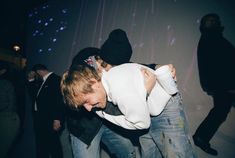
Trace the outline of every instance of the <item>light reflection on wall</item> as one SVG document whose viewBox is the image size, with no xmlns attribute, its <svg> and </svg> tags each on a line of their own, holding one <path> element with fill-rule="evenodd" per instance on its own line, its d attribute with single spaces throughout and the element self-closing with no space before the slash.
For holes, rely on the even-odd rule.
<svg viewBox="0 0 235 158">
<path fill-rule="evenodd" d="M 47 5 L 44 5 L 44 6 L 36 8 L 31 12 L 30 12 L 28 16 L 33 23 L 31 24 L 34 26 L 32 32 L 31 31 L 31 36 L 40 40 L 45 40 L 45 36 L 48 38 L 47 41 L 48 42 L 47 47 L 45 45 L 39 46 L 37 53 L 55 53 L 54 50 L 59 34 L 61 34 L 67 29 L 68 25 L 67 18 L 68 20 L 68 9 L 66 8 L 61 9 L 57 11 L 58 12 L 53 15 L 49 16 L 50 14 L 50 10 L 51 6 Z M 49 25 L 53 25 L 53 27 L 51 26 Z"/>
</svg>

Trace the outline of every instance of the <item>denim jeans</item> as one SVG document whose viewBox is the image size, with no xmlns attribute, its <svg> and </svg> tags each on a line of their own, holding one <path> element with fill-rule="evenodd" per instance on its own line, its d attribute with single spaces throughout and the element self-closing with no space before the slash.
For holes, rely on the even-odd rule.
<svg viewBox="0 0 235 158">
<path fill-rule="evenodd" d="M 83 142 L 75 136 L 71 134 L 70 135 L 71 142 L 71 146 L 74 158 L 100 158 L 100 143 L 103 130 L 103 128 L 102 127 L 94 138 L 89 146 Z"/>
<path fill-rule="evenodd" d="M 118 134 L 109 128 L 106 127 L 104 130 L 102 137 L 102 141 L 108 149 L 111 154 L 115 156 L 115 158 L 135 158 L 136 156 L 135 149 L 131 141 L 127 138 Z M 121 131 L 116 131 L 119 132 L 124 132 L 123 130 Z M 128 132 L 127 130 L 126 132 Z"/>
<path fill-rule="evenodd" d="M 196 156 L 193 149 L 193 145 L 191 139 L 191 135 L 189 134 L 187 118 L 184 112 L 182 101 L 180 94 L 176 94 L 175 96 L 170 99 L 163 111 L 160 115 L 151 118 L 151 124 L 148 134 L 143 135 L 139 138 L 141 146 L 141 153 L 143 158 L 181 158 L 195 158 Z"/>
<path fill-rule="evenodd" d="M 71 145 L 73 153 L 74 158 L 100 158 L 100 144 L 101 140 L 106 146 L 111 154 L 118 158 L 136 158 L 135 149 L 130 140 L 116 133 L 108 128 L 104 125 L 103 125 L 89 146 L 71 134 L 70 135 L 71 141 Z"/>
</svg>

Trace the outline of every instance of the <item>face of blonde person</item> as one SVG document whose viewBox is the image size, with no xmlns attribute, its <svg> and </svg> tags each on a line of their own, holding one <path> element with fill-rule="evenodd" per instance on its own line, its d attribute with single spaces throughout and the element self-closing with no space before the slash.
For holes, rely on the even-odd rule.
<svg viewBox="0 0 235 158">
<path fill-rule="evenodd" d="M 91 111 L 93 107 L 94 108 L 99 108 L 104 109 L 106 106 L 106 93 L 104 88 L 101 82 L 96 81 L 92 86 L 92 87 L 94 91 L 95 92 L 89 93 L 84 95 L 83 100 L 84 98 L 84 102 L 83 106 L 87 109 L 85 110 Z"/>
</svg>

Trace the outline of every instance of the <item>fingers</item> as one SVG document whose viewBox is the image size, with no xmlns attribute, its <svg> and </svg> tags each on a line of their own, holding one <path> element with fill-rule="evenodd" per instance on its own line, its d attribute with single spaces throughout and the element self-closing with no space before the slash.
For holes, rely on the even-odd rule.
<svg viewBox="0 0 235 158">
<path fill-rule="evenodd" d="M 53 125 L 53 129 L 56 131 L 58 131 L 60 128 L 61 127 L 60 122 L 59 120 L 54 120 Z"/>
<path fill-rule="evenodd" d="M 174 66 L 172 65 L 174 64 L 168 64 L 169 67 L 172 74 L 172 78 L 173 77 L 175 81 L 177 81 L 176 74 L 176 70 Z"/>
<path fill-rule="evenodd" d="M 154 79 L 156 77 L 152 72 L 145 68 L 141 67 L 141 71 L 144 77 L 148 77 L 145 79 L 153 77 Z"/>
<path fill-rule="evenodd" d="M 156 75 L 155 75 L 150 71 L 145 68 L 141 68 L 141 73 L 143 74 L 144 78 L 144 82 L 147 93 L 149 94 L 153 88 L 156 82 Z"/>
<path fill-rule="evenodd" d="M 141 72 L 144 77 L 148 77 L 149 75 L 149 73 L 147 69 L 142 67 L 141 68 Z"/>
</svg>

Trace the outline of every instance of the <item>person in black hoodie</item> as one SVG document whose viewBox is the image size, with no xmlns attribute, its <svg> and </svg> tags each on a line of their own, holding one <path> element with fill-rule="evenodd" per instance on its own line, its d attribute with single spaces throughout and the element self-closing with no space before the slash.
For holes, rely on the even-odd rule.
<svg viewBox="0 0 235 158">
<path fill-rule="evenodd" d="M 107 147 L 112 157 L 123 158 L 136 157 L 135 150 L 133 144 L 138 145 L 138 136 L 148 132 L 144 130 L 142 131 L 136 130 L 136 131 L 124 129 L 98 117 L 95 113 L 89 112 L 82 107 L 79 111 L 68 109 L 67 118 L 67 123 L 68 129 L 70 133 L 71 142 L 73 153 L 75 158 L 84 157 L 100 157 L 99 152 L 100 144 L 100 140 Z M 108 58 L 110 61 L 115 62 L 117 65 L 129 62 L 132 54 L 132 48 L 127 37 L 125 32 L 117 28 L 113 35 L 113 30 L 108 37 L 120 38 L 122 39 L 120 43 L 109 43 L 109 38 L 104 43 L 108 43 L 110 50 L 104 56 Z M 73 59 L 70 69 L 71 69 L 77 65 L 89 65 L 97 68 L 95 62 L 95 56 L 100 54 L 100 49 L 92 47 L 88 47 L 81 50 Z M 120 115 L 121 113 L 118 108 L 108 101 L 105 112 L 114 115 Z M 157 64 L 150 64 L 146 66 L 148 66 L 154 70 Z M 175 77 L 175 68 L 171 65 L 172 72 Z"/>
<path fill-rule="evenodd" d="M 100 118 L 94 113 L 90 113 L 84 108 L 79 109 L 78 111 L 67 108 L 67 128 L 70 133 L 71 145 L 73 153 L 74 158 L 81 158 L 85 157 L 90 158 L 100 158 L 100 145 L 101 141 L 108 149 L 110 155 L 119 158 L 127 158 L 136 157 L 135 149 L 130 139 L 125 136 L 125 132 L 119 127 L 115 127 L 111 125 L 104 120 Z M 88 65 L 96 68 L 95 63 L 95 57 L 99 52 L 99 48 L 89 47 L 81 50 L 73 59 L 71 64 L 70 69 L 72 69 L 78 65 Z M 111 103 L 108 102 L 106 112 L 118 115 L 120 112 L 118 108 Z"/>
<path fill-rule="evenodd" d="M 210 146 L 210 141 L 220 126 L 225 120 L 235 100 L 235 76 L 234 72 L 235 64 L 235 48 L 228 40 L 223 37 L 223 32 L 224 28 L 221 24 L 220 18 L 217 14 L 211 13 L 202 17 L 200 24 L 200 28 L 201 36 L 199 41 L 197 53 L 198 53 L 198 64 L 200 80 L 201 86 L 204 91 L 213 98 L 214 106 L 210 111 L 207 116 L 199 126 L 195 133 L 193 137 L 195 145 L 196 145 L 209 154 L 214 155 L 218 155 L 217 151 Z M 212 65 L 218 65 L 217 69 Z"/>
</svg>

